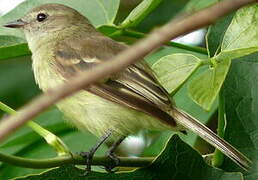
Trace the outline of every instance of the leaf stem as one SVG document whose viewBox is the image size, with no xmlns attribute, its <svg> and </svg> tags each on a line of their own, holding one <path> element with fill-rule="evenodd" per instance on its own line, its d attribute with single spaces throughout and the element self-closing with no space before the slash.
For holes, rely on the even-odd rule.
<svg viewBox="0 0 258 180">
<path fill-rule="evenodd" d="M 48 144 L 55 149 L 59 156 L 67 155 L 71 153 L 70 152 L 68 148 L 61 139 L 54 134 L 47 130 L 42 127 L 36 123 L 32 121 L 28 121 L 30 122 L 27 122 L 27 126 L 28 126 L 38 134 L 45 139 Z M 11 115 L 17 114 L 16 113 L 16 111 L 10 107 L 0 101 L 0 109 L 5 112 Z"/>
<path fill-rule="evenodd" d="M 206 65 L 212 65 L 212 63 L 210 58 L 206 59 L 203 59 L 201 62 L 201 66 Z"/>
<path fill-rule="evenodd" d="M 169 46 L 176 47 L 187 50 L 203 54 L 208 55 L 208 53 L 206 49 L 200 47 L 187 45 L 171 41 L 169 42 L 167 42 L 166 45 Z M 138 39 L 139 38 L 144 38 L 146 35 L 143 33 L 132 30 L 127 29 L 123 29 L 123 35 L 136 38 Z"/>
<path fill-rule="evenodd" d="M 147 16 L 156 8 L 158 7 L 158 5 L 163 1 L 161 0 L 151 0 L 149 1 L 142 1 L 127 17 L 122 23 L 120 26 L 126 28 L 130 27 L 134 27 L 136 26 Z"/>
<path fill-rule="evenodd" d="M 72 156 L 63 156 L 51 158 L 41 159 L 36 159 L 24 158 L 11 155 L 7 155 L 0 152 L 0 161 L 17 166 L 21 167 L 37 169 L 46 168 L 51 168 L 69 164 L 81 165 L 85 165 L 85 160 L 81 156 L 76 154 L 72 154 Z M 120 161 L 118 166 L 125 167 L 144 167 L 150 165 L 155 158 L 153 157 L 143 157 L 139 158 L 125 157 L 119 157 Z M 100 166 L 109 165 L 113 163 L 114 163 L 110 158 L 103 156 L 99 157 L 99 156 L 93 158 L 92 165 L 96 165 Z"/>
<path fill-rule="evenodd" d="M 42 168 L 51 168 L 64 165 L 67 164 L 72 164 L 81 165 L 85 164 L 85 160 L 79 155 L 77 155 L 71 154 L 67 156 L 63 156 L 52 158 L 44 159 L 38 160 L 40 159 L 32 159 L 19 157 L 11 155 L 8 155 L 0 152 L 0 161 L 3 162 L 17 166 L 29 168 L 39 169 Z M 153 157 L 133 158 L 123 157 L 119 157 L 120 161 L 119 166 L 128 167 L 143 167 L 149 165 L 154 159 Z M 44 129 L 33 121 L 27 123 L 33 130 L 37 129 L 36 133 L 37 132 L 47 140 L 45 137 L 47 136 L 51 136 L 52 133 Z M 104 157 L 94 157 L 93 160 L 92 165 L 105 165 L 113 163 L 111 159 L 103 156 Z M 1 102 L 0 103 L 0 109 L 9 114 L 15 114 L 16 112 L 15 110 L 5 104 Z M 61 152 L 63 152 L 63 150 L 61 147 Z M 64 146 L 63 142 L 61 145 Z M 62 155 L 67 154 L 66 152 Z M 38 130 L 40 130 L 40 134 L 39 132 Z M 65 145 L 65 149 L 66 151 L 66 147 Z M 60 152 L 60 147 L 59 150 Z"/>
<path fill-rule="evenodd" d="M 0 109 L 5 112 L 11 115 L 15 114 L 17 112 L 15 110 L 5 104 L 0 101 Z"/>
<path fill-rule="evenodd" d="M 218 122 L 217 135 L 222 138 L 224 137 L 224 134 L 226 126 L 225 120 L 226 122 L 225 115 L 225 102 L 223 92 L 220 92 L 219 95 L 219 99 L 218 116 Z M 224 160 L 224 156 L 222 152 L 217 149 L 216 148 L 212 159 L 212 165 L 216 167 L 220 167 L 222 164 Z"/>
</svg>

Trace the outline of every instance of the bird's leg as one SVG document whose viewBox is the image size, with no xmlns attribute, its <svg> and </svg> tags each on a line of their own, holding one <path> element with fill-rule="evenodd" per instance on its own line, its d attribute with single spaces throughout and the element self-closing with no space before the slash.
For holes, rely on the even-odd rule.
<svg viewBox="0 0 258 180">
<path fill-rule="evenodd" d="M 105 166 L 105 170 L 110 173 L 116 172 L 111 170 L 113 169 L 113 168 L 119 165 L 120 160 L 119 159 L 114 153 L 116 149 L 122 142 L 122 141 L 127 137 L 123 136 L 121 137 L 116 141 L 115 141 L 109 149 L 106 154 L 109 158 L 113 160 L 114 164 L 113 165 L 109 165 Z"/>
<path fill-rule="evenodd" d="M 89 152 L 81 152 L 80 155 L 84 158 L 86 162 L 86 166 L 85 173 L 82 175 L 87 175 L 91 170 L 92 160 L 95 153 L 102 144 L 105 143 L 108 138 L 112 135 L 112 131 L 110 130 L 104 135 L 103 135 L 95 146 L 91 148 Z"/>
</svg>

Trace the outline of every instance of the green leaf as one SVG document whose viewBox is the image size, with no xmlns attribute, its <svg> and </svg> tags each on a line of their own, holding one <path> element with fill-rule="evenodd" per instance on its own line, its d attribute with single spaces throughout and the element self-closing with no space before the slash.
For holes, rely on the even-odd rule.
<svg viewBox="0 0 258 180">
<path fill-rule="evenodd" d="M 29 51 L 27 46 L 24 42 L 26 41 L 22 38 L 20 37 L 11 36 L 7 35 L 0 35 L 0 60 L 5 59 L 12 58 L 24 55 L 28 55 L 30 51 Z M 0 28 L 0 33 L 1 31 L 1 26 Z"/>
<path fill-rule="evenodd" d="M 223 51 L 216 56 L 214 58 L 218 61 L 223 61 L 225 59 L 233 59 L 231 60 L 238 58 L 252 53 L 257 51 L 258 49 L 258 45 L 257 47 L 243 48 L 242 49 L 230 50 L 229 51 L 227 50 Z"/>
<path fill-rule="evenodd" d="M 205 110 L 209 111 L 217 96 L 220 90 L 229 69 L 231 60 L 227 59 L 219 63 L 214 67 L 205 70 L 202 74 L 197 77 L 193 79 L 189 85 L 189 94 L 192 99 Z"/>
<path fill-rule="evenodd" d="M 192 11 L 198 10 L 202 8 L 206 7 L 212 4 L 218 0 L 162 0 L 155 9 L 151 12 L 138 24 L 137 25 L 136 29 L 142 32 L 147 32 L 166 23 L 170 20 L 178 15 L 186 13 L 192 13 Z"/>
<path fill-rule="evenodd" d="M 188 95 L 188 88 L 189 82 L 191 82 L 193 78 L 194 78 L 204 71 L 206 67 L 205 66 L 197 69 L 197 71 L 191 76 L 189 80 L 187 80 L 184 84 L 173 97 L 171 96 L 174 100 L 177 106 L 190 114 L 195 117 L 203 123 L 206 124 L 215 112 L 218 104 L 214 104 L 209 112 L 205 111 L 199 106 L 195 103 L 193 101 Z M 207 59 L 207 56 L 202 54 L 182 49 L 174 47 L 164 47 L 153 53 L 146 58 L 147 61 L 151 66 L 161 58 L 168 55 L 180 53 L 185 53 L 190 54 L 199 58 L 200 59 Z M 149 147 L 145 149 L 143 155 L 150 156 L 156 155 L 159 154 L 169 138 L 174 132 L 168 131 L 164 132 L 162 132 L 160 136 L 155 137 L 155 138 L 153 142 Z M 188 136 L 182 135 L 180 133 L 180 136 L 184 141 L 193 146 L 194 146 L 196 141 L 197 137 L 194 133 L 188 132 Z M 195 146 L 195 148 L 199 149 L 199 146 Z"/>
<path fill-rule="evenodd" d="M 80 4 L 79 2 L 78 4 L 78 0 L 74 0 L 74 2 L 71 2 L 71 0 L 67 1 L 71 7 L 73 7 L 83 14 L 87 17 L 88 17 L 91 22 L 96 26 L 105 25 L 112 25 L 114 21 L 119 7 L 120 1 L 121 0 L 93 0 L 89 1 L 81 0 Z M 76 4 L 76 6 L 73 6 L 73 4 Z M 63 2 L 64 2 L 64 0 L 60 1 Z"/>
<path fill-rule="evenodd" d="M 39 175 L 32 175 L 27 177 L 17 178 L 17 180 L 41 180 L 50 178 L 55 179 L 103 179 L 101 180 L 110 179 L 126 179 L 130 180 L 141 179 L 149 180 L 156 179 L 167 179 L 174 180 L 178 179 L 182 180 L 187 179 L 191 179 L 206 180 L 208 176 L 210 180 L 232 180 L 230 179 L 239 180 L 243 179 L 241 173 L 228 173 L 223 171 L 216 168 L 213 168 L 205 163 L 201 156 L 189 146 L 184 143 L 177 135 L 176 135 L 171 138 L 166 147 L 160 156 L 156 159 L 154 163 L 148 167 L 139 169 L 131 172 L 128 172 L 113 174 L 108 173 L 92 172 L 86 176 L 80 176 L 84 171 L 76 168 L 73 166 L 67 166 L 54 169 Z"/>
<path fill-rule="evenodd" d="M 111 35 L 117 32 L 121 30 L 116 26 L 112 25 L 103 25 L 98 27 L 98 31 L 99 31 L 106 35 L 107 36 L 113 36 Z"/>
<path fill-rule="evenodd" d="M 227 56 L 232 56 L 234 52 L 238 55 L 232 57 L 236 58 L 239 57 L 242 52 L 242 56 L 258 51 L 258 5 L 256 2 L 256 4 L 246 7 L 243 8 L 237 11 L 234 17 L 225 34 L 221 47 L 221 54 L 223 55 L 224 52 L 227 53 Z M 229 52 L 227 51 L 232 51 L 232 53 L 228 54 Z"/>
<path fill-rule="evenodd" d="M 0 100 L 15 109 L 19 107 L 30 100 L 34 96 L 39 93 L 39 91 L 35 83 L 34 82 L 33 76 L 31 68 L 31 60 L 28 56 L 23 58 L 13 59 L 6 61 L 0 61 L 0 84 L 1 82 L 0 91 Z"/>
<path fill-rule="evenodd" d="M 162 0 L 144 0 L 134 9 L 133 9 L 126 19 L 122 22 L 120 26 L 124 28 L 133 27 L 134 27 L 140 23 L 149 13 L 159 5 Z"/>
<path fill-rule="evenodd" d="M 188 1 L 189 0 L 162 0 L 162 1 L 158 6 L 158 7 L 153 10 L 149 15 L 144 18 L 144 20 L 139 23 L 136 28 L 138 30 L 141 32 L 147 32 L 151 30 L 156 27 L 160 26 L 166 23 L 171 19 L 180 13 L 184 8 Z"/>
<path fill-rule="evenodd" d="M 22 44 L 9 45 L 4 47 L 0 47 L 0 60 L 4 60 L 18 57 L 30 55 L 31 53 L 31 51 L 29 49 L 27 44 L 25 43 L 20 43 Z"/>
<path fill-rule="evenodd" d="M 27 46 L 24 42 L 25 41 L 23 38 L 12 36 L 7 35 L 9 36 L 0 35 L 0 60 L 10 58 L 12 58 L 24 55 L 28 55 L 30 51 L 29 50 Z"/>
<path fill-rule="evenodd" d="M 258 179 L 257 166 L 258 168 L 258 143 L 257 139 L 258 131 L 258 110 L 258 96 L 257 92 L 258 88 L 258 80 L 257 76 L 258 72 L 258 52 L 238 59 L 237 61 L 233 61 L 229 72 L 224 84 L 223 93 L 225 100 L 226 126 L 224 138 L 233 145 L 239 150 L 253 161 L 253 169 L 249 172 L 244 172 L 244 180 L 254 180 Z M 222 168 L 229 171 L 238 171 L 241 169 L 238 167 L 227 158 L 224 161 Z"/>
<path fill-rule="evenodd" d="M 16 44 L 24 42 L 24 39 L 18 37 L 10 36 L 0 36 L 0 48 L 7 46 L 9 46 L 16 45 Z"/>
<path fill-rule="evenodd" d="M 228 15 L 219 20 L 213 25 L 209 26 L 208 31 L 206 35 L 206 42 L 209 55 L 209 57 L 212 57 L 219 53 L 220 51 L 221 44 L 225 33 L 229 25 L 230 24 L 233 17 L 234 13 L 232 13 Z"/>
<path fill-rule="evenodd" d="M 160 82 L 167 92 L 171 94 L 174 94 L 182 85 L 200 65 L 202 61 L 198 58 L 190 54 L 173 54 L 171 55 L 165 56 L 163 57 L 154 64 L 153 64 L 152 68 L 156 74 Z"/>
</svg>

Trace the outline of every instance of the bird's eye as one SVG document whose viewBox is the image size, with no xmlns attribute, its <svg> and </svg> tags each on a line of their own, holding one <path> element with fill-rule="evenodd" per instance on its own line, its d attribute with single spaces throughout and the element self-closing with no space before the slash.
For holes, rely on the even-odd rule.
<svg viewBox="0 0 258 180">
<path fill-rule="evenodd" d="M 37 21 L 40 22 L 44 21 L 47 17 L 47 15 L 43 13 L 39 13 L 37 16 Z"/>
</svg>

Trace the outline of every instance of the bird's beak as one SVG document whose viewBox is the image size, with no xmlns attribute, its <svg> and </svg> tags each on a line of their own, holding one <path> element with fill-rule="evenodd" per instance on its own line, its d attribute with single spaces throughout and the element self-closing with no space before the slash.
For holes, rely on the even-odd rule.
<svg viewBox="0 0 258 180">
<path fill-rule="evenodd" d="M 10 22 L 4 25 L 4 27 L 13 28 L 20 28 L 26 25 L 27 23 L 22 20 L 23 19 L 18 19 L 18 20 Z"/>
</svg>

